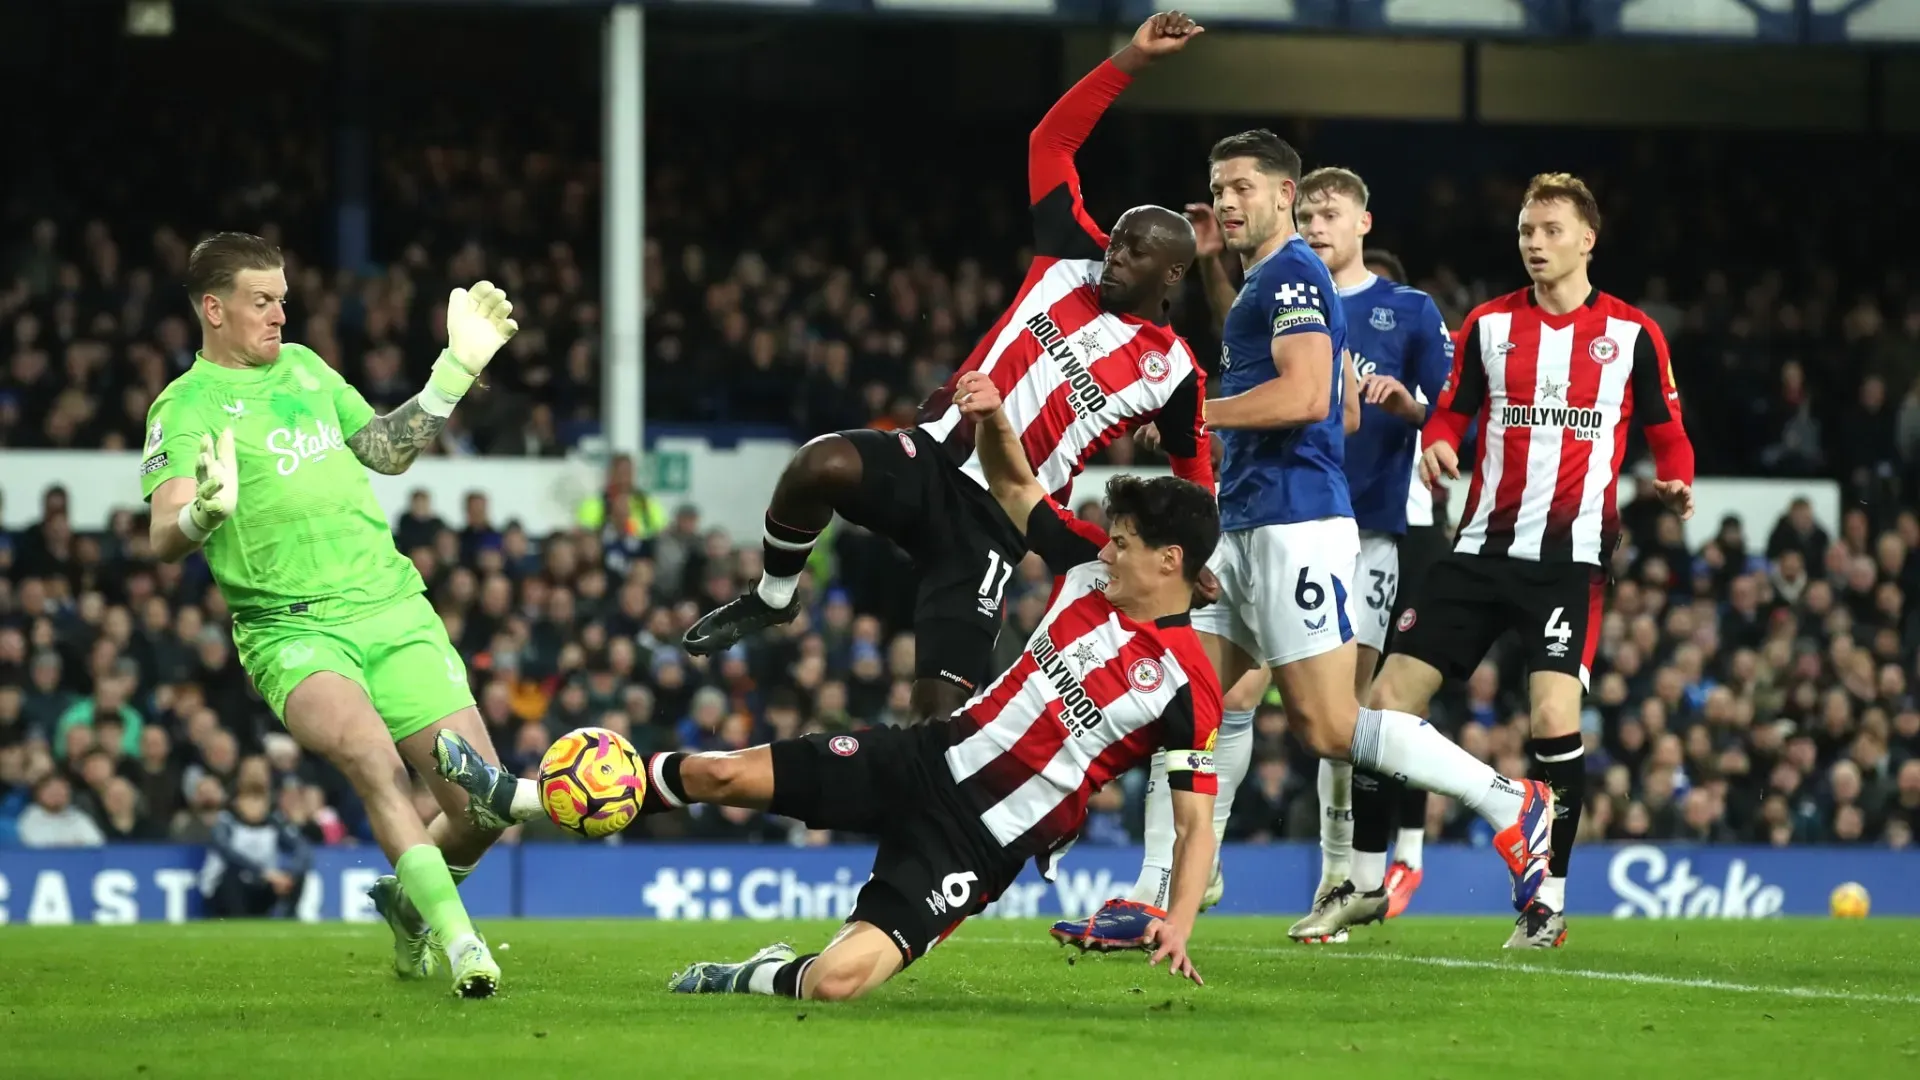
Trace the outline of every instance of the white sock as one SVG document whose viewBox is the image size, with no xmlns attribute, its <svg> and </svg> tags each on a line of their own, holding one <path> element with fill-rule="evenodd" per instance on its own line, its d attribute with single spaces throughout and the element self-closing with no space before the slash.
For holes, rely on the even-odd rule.
<svg viewBox="0 0 1920 1080">
<path fill-rule="evenodd" d="M 1414 870 L 1422 870 L 1422 852 L 1424 837 L 1424 828 L 1401 828 L 1397 832 L 1394 848 L 1394 859 L 1407 865 Z"/>
<path fill-rule="evenodd" d="M 1541 885 L 1536 896 L 1541 903 L 1554 912 L 1564 912 L 1565 900 L 1566 878 L 1549 876 Z"/>
<path fill-rule="evenodd" d="M 1141 873 L 1126 899 L 1164 909 L 1169 901 L 1175 836 L 1173 822 L 1171 792 L 1167 784 L 1164 753 L 1154 754 L 1144 808 L 1144 855 Z M 1214 831 L 1217 842 L 1223 842 L 1235 793 L 1250 769 L 1253 743 L 1252 711 L 1224 713 L 1214 751 L 1218 791 L 1214 811 Z M 1216 873 L 1219 865 L 1216 853 Z"/>
<path fill-rule="evenodd" d="M 1376 891 L 1383 888 L 1387 861 L 1385 852 L 1355 851 L 1352 856 L 1351 879 L 1356 891 L 1363 893 Z"/>
<path fill-rule="evenodd" d="M 758 597 L 774 609 L 784 608 L 793 600 L 801 575 L 777 577 L 764 573 L 755 589 Z"/>
<path fill-rule="evenodd" d="M 524 822 L 544 815 L 545 811 L 537 783 L 529 779 L 521 778 L 516 783 L 514 794 L 511 801 L 510 814 L 515 821 Z"/>
<path fill-rule="evenodd" d="M 782 962 L 771 960 L 760 963 L 749 972 L 748 983 L 748 991 L 755 994 L 772 995 L 776 993 L 774 984 L 777 971 L 781 968 Z"/>
<path fill-rule="evenodd" d="M 1149 782 L 1144 802 L 1143 863 L 1139 877 L 1126 898 L 1165 910 L 1169 894 L 1173 860 L 1174 832 L 1171 793 L 1168 787 L 1164 752 L 1154 754 L 1151 762 Z"/>
<path fill-rule="evenodd" d="M 1224 713 L 1214 752 L 1218 789 L 1214 811 L 1214 828 L 1216 843 L 1216 874 L 1219 866 L 1218 845 L 1224 844 L 1235 795 L 1250 769 L 1253 745 L 1253 711 Z"/>
<path fill-rule="evenodd" d="M 1392 776 L 1421 789 L 1451 797 L 1501 830 L 1514 823 L 1524 803 L 1524 788 L 1477 759 L 1418 717 L 1407 713 L 1361 707 L 1349 755 L 1354 765 Z"/>
<path fill-rule="evenodd" d="M 1318 770 L 1318 795 L 1321 812 L 1320 837 L 1322 856 L 1322 885 L 1333 885 L 1350 877 L 1353 855 L 1352 764 L 1322 758 Z"/>
<path fill-rule="evenodd" d="M 484 944 L 477 934 L 467 933 L 456 937 L 447 944 L 445 951 L 450 965 L 457 966 L 468 952 L 474 949 L 485 949 Z"/>
</svg>

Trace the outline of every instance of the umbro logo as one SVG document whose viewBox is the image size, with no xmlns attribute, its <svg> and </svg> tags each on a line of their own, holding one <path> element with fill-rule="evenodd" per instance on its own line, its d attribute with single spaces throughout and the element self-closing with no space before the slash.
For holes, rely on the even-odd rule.
<svg viewBox="0 0 1920 1080">
<path fill-rule="evenodd" d="M 1493 358 L 1501 358 L 1516 347 L 1512 341 L 1498 343 L 1491 350 Z"/>
</svg>

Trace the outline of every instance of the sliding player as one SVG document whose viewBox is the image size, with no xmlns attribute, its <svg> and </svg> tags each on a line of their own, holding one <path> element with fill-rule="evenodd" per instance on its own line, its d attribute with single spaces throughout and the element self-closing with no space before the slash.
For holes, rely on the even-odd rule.
<svg viewBox="0 0 1920 1080">
<path fill-rule="evenodd" d="M 803 955 L 779 943 L 738 964 L 698 963 L 675 975 L 668 986 L 682 993 L 754 993 L 842 1001 L 870 992 L 925 954 L 1002 892 L 1031 857 L 1047 878 L 1085 821 L 1090 794 L 1164 749 L 1170 760 L 1178 850 L 1170 908 L 1142 934 L 1173 973 L 1200 981 L 1186 950 L 1214 856 L 1212 749 L 1219 719 L 1219 689 L 1190 625 L 1189 608 L 1203 562 L 1218 538 L 1217 507 L 1207 490 L 1179 478 L 1116 477 L 1106 491 L 1111 538 L 1082 522 L 1049 496 L 1029 466 L 990 375 L 971 371 L 956 381 L 954 400 L 979 427 L 979 455 L 992 495 L 1057 577 L 1054 598 L 1020 658 L 959 712 L 911 727 L 812 735 L 730 753 L 661 753 L 649 757 L 643 812 L 662 812 L 697 802 L 761 809 L 821 828 L 869 833 L 880 839 L 874 867 L 845 926 L 821 953 Z M 490 828 L 543 813 L 536 785 L 496 769 L 449 732 L 439 746 L 441 774 L 471 792 L 473 812 Z"/>
</svg>

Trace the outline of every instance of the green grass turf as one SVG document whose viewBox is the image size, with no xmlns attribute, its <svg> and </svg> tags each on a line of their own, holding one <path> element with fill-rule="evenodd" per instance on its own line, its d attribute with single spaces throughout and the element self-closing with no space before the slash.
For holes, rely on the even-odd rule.
<svg viewBox="0 0 1920 1080">
<path fill-rule="evenodd" d="M 0 929 L 0 1077 L 595 1077 L 751 1080 L 773 1077 L 997 1077 L 1267 1076 L 1330 1069 L 1345 1077 L 1920 1077 L 1920 921 L 1576 921 L 1568 948 L 1552 953 L 1502 953 L 1508 922 L 1409 918 L 1328 948 L 1287 944 L 1284 919 L 1205 918 L 1193 953 L 1207 986 L 1182 985 L 1134 954 L 1069 961 L 1035 923 L 980 919 L 870 999 L 840 1006 L 737 996 L 681 997 L 664 992 L 666 978 L 690 959 L 739 959 L 772 939 L 816 949 L 833 929 L 824 923 L 490 922 L 506 978 L 500 998 L 463 1003 L 440 981 L 404 984 L 391 977 L 385 926 L 265 924 Z"/>
</svg>

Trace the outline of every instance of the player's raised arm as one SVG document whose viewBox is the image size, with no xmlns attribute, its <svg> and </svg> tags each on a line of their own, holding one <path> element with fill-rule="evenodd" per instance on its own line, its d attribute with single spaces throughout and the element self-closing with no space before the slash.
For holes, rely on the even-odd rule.
<svg viewBox="0 0 1920 1080">
<path fill-rule="evenodd" d="M 975 421 L 976 446 L 990 493 L 1016 527 L 1024 533 L 1028 519 L 1034 507 L 1049 497 L 1035 475 L 1017 433 L 1013 431 L 1002 409 L 1000 393 L 989 376 L 976 371 L 961 375 L 954 386 L 954 401 L 964 416 Z"/>
<path fill-rule="evenodd" d="M 349 448 L 366 468 L 385 474 L 403 473 L 426 447 L 437 438 L 455 408 L 499 349 L 517 332 L 517 324 L 510 316 L 513 309 L 503 290 L 484 280 L 470 289 L 454 289 L 450 295 L 447 312 L 448 345 L 435 362 L 426 388 L 388 414 L 375 416 L 360 396 L 348 388 L 350 399 L 341 406 L 343 428 L 357 427 L 346 439 Z"/>
<path fill-rule="evenodd" d="M 157 558 L 164 562 L 176 562 L 200 547 L 238 508 L 238 469 L 231 428 L 224 429 L 217 438 L 210 434 L 201 434 L 191 467 L 195 475 L 166 477 L 150 489 L 151 505 L 150 543 Z M 149 466 L 158 461 L 164 467 L 170 460 L 170 451 L 162 450 L 146 459 Z M 151 430 L 160 431 L 157 421 Z"/>
<path fill-rule="evenodd" d="M 1096 560 L 1109 539 L 1096 526 L 1079 520 L 1053 499 L 1036 478 L 1019 438 L 1006 419 L 999 394 L 990 377 L 976 371 L 961 375 L 955 386 L 954 403 L 975 423 L 976 447 L 992 496 L 1018 530 L 1026 537 L 1031 550 L 1040 555 L 1057 577 L 1073 567 Z"/>
<path fill-rule="evenodd" d="M 1683 425 L 1681 404 L 1666 341 L 1657 323 L 1642 316 L 1641 333 L 1636 336 L 1630 378 L 1634 415 L 1640 421 L 1655 464 L 1657 478 L 1653 486 L 1656 495 L 1685 521 L 1693 512 L 1692 486 L 1695 470 L 1695 454 Z"/>
<path fill-rule="evenodd" d="M 1196 244 L 1196 260 L 1208 305 L 1212 329 L 1217 337 L 1223 334 L 1226 319 L 1237 294 L 1237 287 L 1226 261 L 1226 248 L 1218 219 L 1210 202 L 1187 203 L 1186 213 L 1195 230 Z"/>
<path fill-rule="evenodd" d="M 1100 259 L 1109 239 L 1085 210 L 1074 156 L 1097 122 L 1136 74 L 1159 57 L 1176 52 L 1204 29 L 1179 11 L 1152 15 L 1137 31 L 1130 43 L 1079 81 L 1050 109 L 1030 134 L 1028 173 L 1030 203 L 1035 221 L 1037 254 L 1058 258 Z"/>
<path fill-rule="evenodd" d="M 1288 281 L 1263 299 L 1272 333 L 1270 354 L 1278 376 L 1243 393 L 1211 402 L 1207 413 L 1210 426 L 1221 429 L 1273 429 L 1303 426 L 1323 421 L 1331 414 L 1334 378 L 1344 378 L 1344 364 L 1333 355 L 1332 340 L 1325 314 L 1326 300 L 1312 284 Z"/>
</svg>

